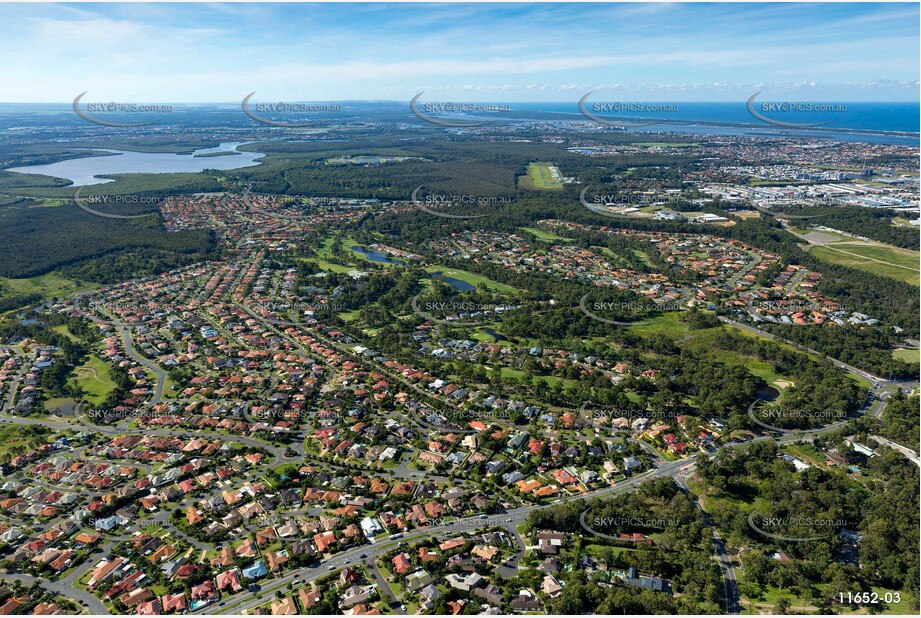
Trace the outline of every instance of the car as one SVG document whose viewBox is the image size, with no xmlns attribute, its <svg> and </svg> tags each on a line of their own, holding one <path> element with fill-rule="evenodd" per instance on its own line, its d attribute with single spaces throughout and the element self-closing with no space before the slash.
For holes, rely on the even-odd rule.
<svg viewBox="0 0 921 618">
<path fill-rule="evenodd" d="M 330 565 L 327 570 L 330 571 L 334 571 L 336 568 L 336 566 L 334 565 Z"/>
<path fill-rule="evenodd" d="M 361 559 L 367 558 L 368 557 L 366 553 L 362 553 L 360 556 Z"/>
<path fill-rule="evenodd" d="M 300 574 L 299 573 L 295 573 L 293 576 L 294 579 L 298 579 L 300 576 Z"/>
<path fill-rule="evenodd" d="M 483 514 L 479 516 L 479 519 L 484 520 L 482 519 L 487 519 L 488 516 L 485 514 Z"/>
<path fill-rule="evenodd" d="M 350 564 L 351 560 L 352 559 L 346 559 L 345 561 L 344 559 L 344 564 Z"/>
<path fill-rule="evenodd" d="M 507 518 L 506 521 L 506 523 L 510 523 L 514 521 L 513 520 L 512 518 Z"/>
<path fill-rule="evenodd" d="M 219 607 L 224 607 L 222 606 L 226 605 L 226 602 L 223 602 L 223 601 L 219 603 Z"/>
</svg>

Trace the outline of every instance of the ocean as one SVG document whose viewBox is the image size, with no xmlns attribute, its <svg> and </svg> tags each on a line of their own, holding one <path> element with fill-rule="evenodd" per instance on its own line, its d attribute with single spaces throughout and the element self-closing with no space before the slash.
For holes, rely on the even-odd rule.
<svg viewBox="0 0 921 618">
<path fill-rule="evenodd" d="M 867 102 L 812 102 L 811 105 L 831 106 L 832 111 L 782 111 L 778 109 L 763 108 L 762 104 L 779 103 L 758 99 L 753 104 L 755 110 L 768 118 L 784 122 L 805 123 L 828 122 L 822 129 L 829 130 L 837 129 L 879 132 L 920 132 L 919 117 L 921 110 L 919 103 Z M 616 99 L 607 98 L 600 94 L 589 97 L 585 104 L 588 111 L 602 117 L 613 116 L 620 118 L 648 118 L 674 122 L 744 124 L 768 127 L 773 127 L 750 114 L 745 102 L 724 103 L 680 102 L 643 102 L 644 106 L 665 105 L 675 107 L 675 111 L 629 111 L 622 108 L 616 112 L 595 111 L 594 104 L 619 103 Z M 515 111 L 528 111 L 567 114 L 582 116 L 576 101 L 571 102 L 511 103 L 507 104 Z"/>
</svg>

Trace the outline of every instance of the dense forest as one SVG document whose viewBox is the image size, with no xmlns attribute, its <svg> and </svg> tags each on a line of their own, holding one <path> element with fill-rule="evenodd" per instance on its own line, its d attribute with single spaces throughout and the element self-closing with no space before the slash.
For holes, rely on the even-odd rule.
<svg viewBox="0 0 921 618">
<path fill-rule="evenodd" d="M 701 513 L 671 479 L 658 479 L 645 482 L 632 492 L 590 502 L 576 501 L 535 511 L 530 514 L 527 524 L 532 530 L 553 530 L 569 533 L 577 558 L 585 553 L 585 544 L 603 545 L 598 555 L 609 567 L 624 570 L 633 565 L 639 572 L 669 579 L 677 597 L 617 583 L 609 587 L 592 586 L 584 571 L 578 570 L 559 576 L 566 584 L 561 595 L 549 602 L 548 613 L 576 615 L 588 613 L 609 614 L 681 614 L 718 613 L 722 586 L 719 569 L 711 557 L 713 550 Z M 581 527 L 580 517 L 587 512 L 587 523 L 617 519 L 651 521 L 654 528 L 629 526 L 629 531 L 652 534 L 655 540 L 652 545 L 637 546 L 635 550 L 621 553 L 613 550 L 617 542 L 591 535 Z M 607 530 L 611 534 L 628 530 L 625 526 L 622 530 Z"/>
<path fill-rule="evenodd" d="M 739 589 L 748 597 L 758 599 L 767 585 L 793 592 L 817 605 L 826 614 L 838 600 L 837 590 L 864 590 L 874 586 L 903 590 L 917 610 L 919 570 L 917 513 L 919 509 L 918 468 L 891 450 L 887 455 L 868 459 L 849 449 L 840 437 L 826 443 L 850 460 L 868 468 L 870 474 L 866 481 L 856 482 L 843 473 L 814 466 L 800 472 L 781 457 L 780 447 L 772 441 L 721 451 L 713 459 L 698 461 L 698 474 L 707 483 L 708 511 L 731 546 L 744 549 L 745 579 Z M 859 558 L 849 558 L 852 552 L 839 534 L 842 529 L 857 531 L 863 536 L 857 548 Z M 770 559 L 774 551 L 781 551 L 796 560 Z M 776 536 L 766 536 L 751 525 L 753 511 L 763 531 Z M 833 584 L 819 591 L 814 585 L 823 582 Z"/>
<path fill-rule="evenodd" d="M 921 444 L 919 444 L 919 421 L 921 421 L 921 398 L 917 395 L 909 397 L 900 391 L 889 400 L 883 414 L 878 433 L 887 438 L 911 449 L 917 454 L 921 450 Z"/>
<path fill-rule="evenodd" d="M 204 259 L 214 250 L 215 240 L 211 230 L 193 230 L 167 233 L 162 227 L 157 215 L 129 221 L 96 217 L 72 205 L 45 207 L 27 201 L 0 207 L 0 276 L 18 278 L 41 275 L 55 268 L 83 263 L 89 260 L 118 253 L 122 256 L 73 273 L 75 277 L 90 281 L 109 282 L 153 272 L 152 259 L 158 260 L 172 268 L 193 259 L 197 261 Z M 132 257 L 132 251 L 140 251 Z"/>
<path fill-rule="evenodd" d="M 761 326 L 765 330 L 796 343 L 854 366 L 871 372 L 884 379 L 918 379 L 918 363 L 908 363 L 892 356 L 892 352 L 897 342 L 903 340 L 904 335 L 896 335 L 891 331 L 863 326 L 848 326 L 832 328 L 806 327 L 778 324 Z"/>
<path fill-rule="evenodd" d="M 884 243 L 908 249 L 919 250 L 919 241 L 921 237 L 917 228 L 906 226 L 894 226 L 891 222 L 899 213 L 888 209 L 851 206 L 823 209 L 802 209 L 802 213 L 796 214 L 810 215 L 828 211 L 828 215 L 809 220 L 809 224 L 825 226 Z"/>
</svg>

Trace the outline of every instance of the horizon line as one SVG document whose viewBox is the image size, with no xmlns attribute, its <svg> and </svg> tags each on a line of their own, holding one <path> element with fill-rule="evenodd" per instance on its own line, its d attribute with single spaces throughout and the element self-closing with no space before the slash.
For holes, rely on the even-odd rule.
<svg viewBox="0 0 921 618">
<path fill-rule="evenodd" d="M 835 103 L 839 104 L 854 103 L 864 104 L 887 103 L 921 104 L 921 99 L 915 100 L 893 99 L 867 100 L 833 99 L 806 99 L 790 97 L 783 99 L 764 99 L 765 102 L 806 103 Z M 292 99 L 277 98 L 260 100 L 261 103 L 381 103 L 408 104 L 411 99 Z M 518 101 L 498 100 L 447 99 L 443 100 L 433 99 L 424 103 L 449 103 L 510 105 L 517 104 L 537 104 L 546 103 L 578 105 L 578 100 L 524 100 Z M 699 100 L 614 98 L 606 99 L 599 98 L 598 102 L 635 103 L 649 103 L 666 104 L 670 103 L 745 104 L 747 99 L 731 100 Z M 166 104 L 195 105 L 240 105 L 242 101 L 243 100 L 203 101 L 152 100 L 138 99 L 129 101 L 124 99 L 108 99 L 90 102 L 99 103 Z M 64 101 L 0 101 L 0 105 L 73 105 L 73 99 Z"/>
</svg>

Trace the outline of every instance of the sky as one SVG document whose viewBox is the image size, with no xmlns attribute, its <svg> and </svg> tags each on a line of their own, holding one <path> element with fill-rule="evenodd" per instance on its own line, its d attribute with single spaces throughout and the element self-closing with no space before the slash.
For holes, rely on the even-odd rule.
<svg viewBox="0 0 921 618">
<path fill-rule="evenodd" d="M 0 74 L 1 102 L 69 102 L 86 90 L 85 102 L 237 102 L 255 90 L 254 101 L 408 100 L 423 90 L 427 101 L 488 102 L 575 101 L 591 90 L 616 101 L 743 101 L 759 90 L 766 101 L 919 101 L 919 3 L 717 4 L 629 3 L 605 4 L 446 4 L 94 3 L 0 4 L 0 53 L 6 59 Z"/>
</svg>

